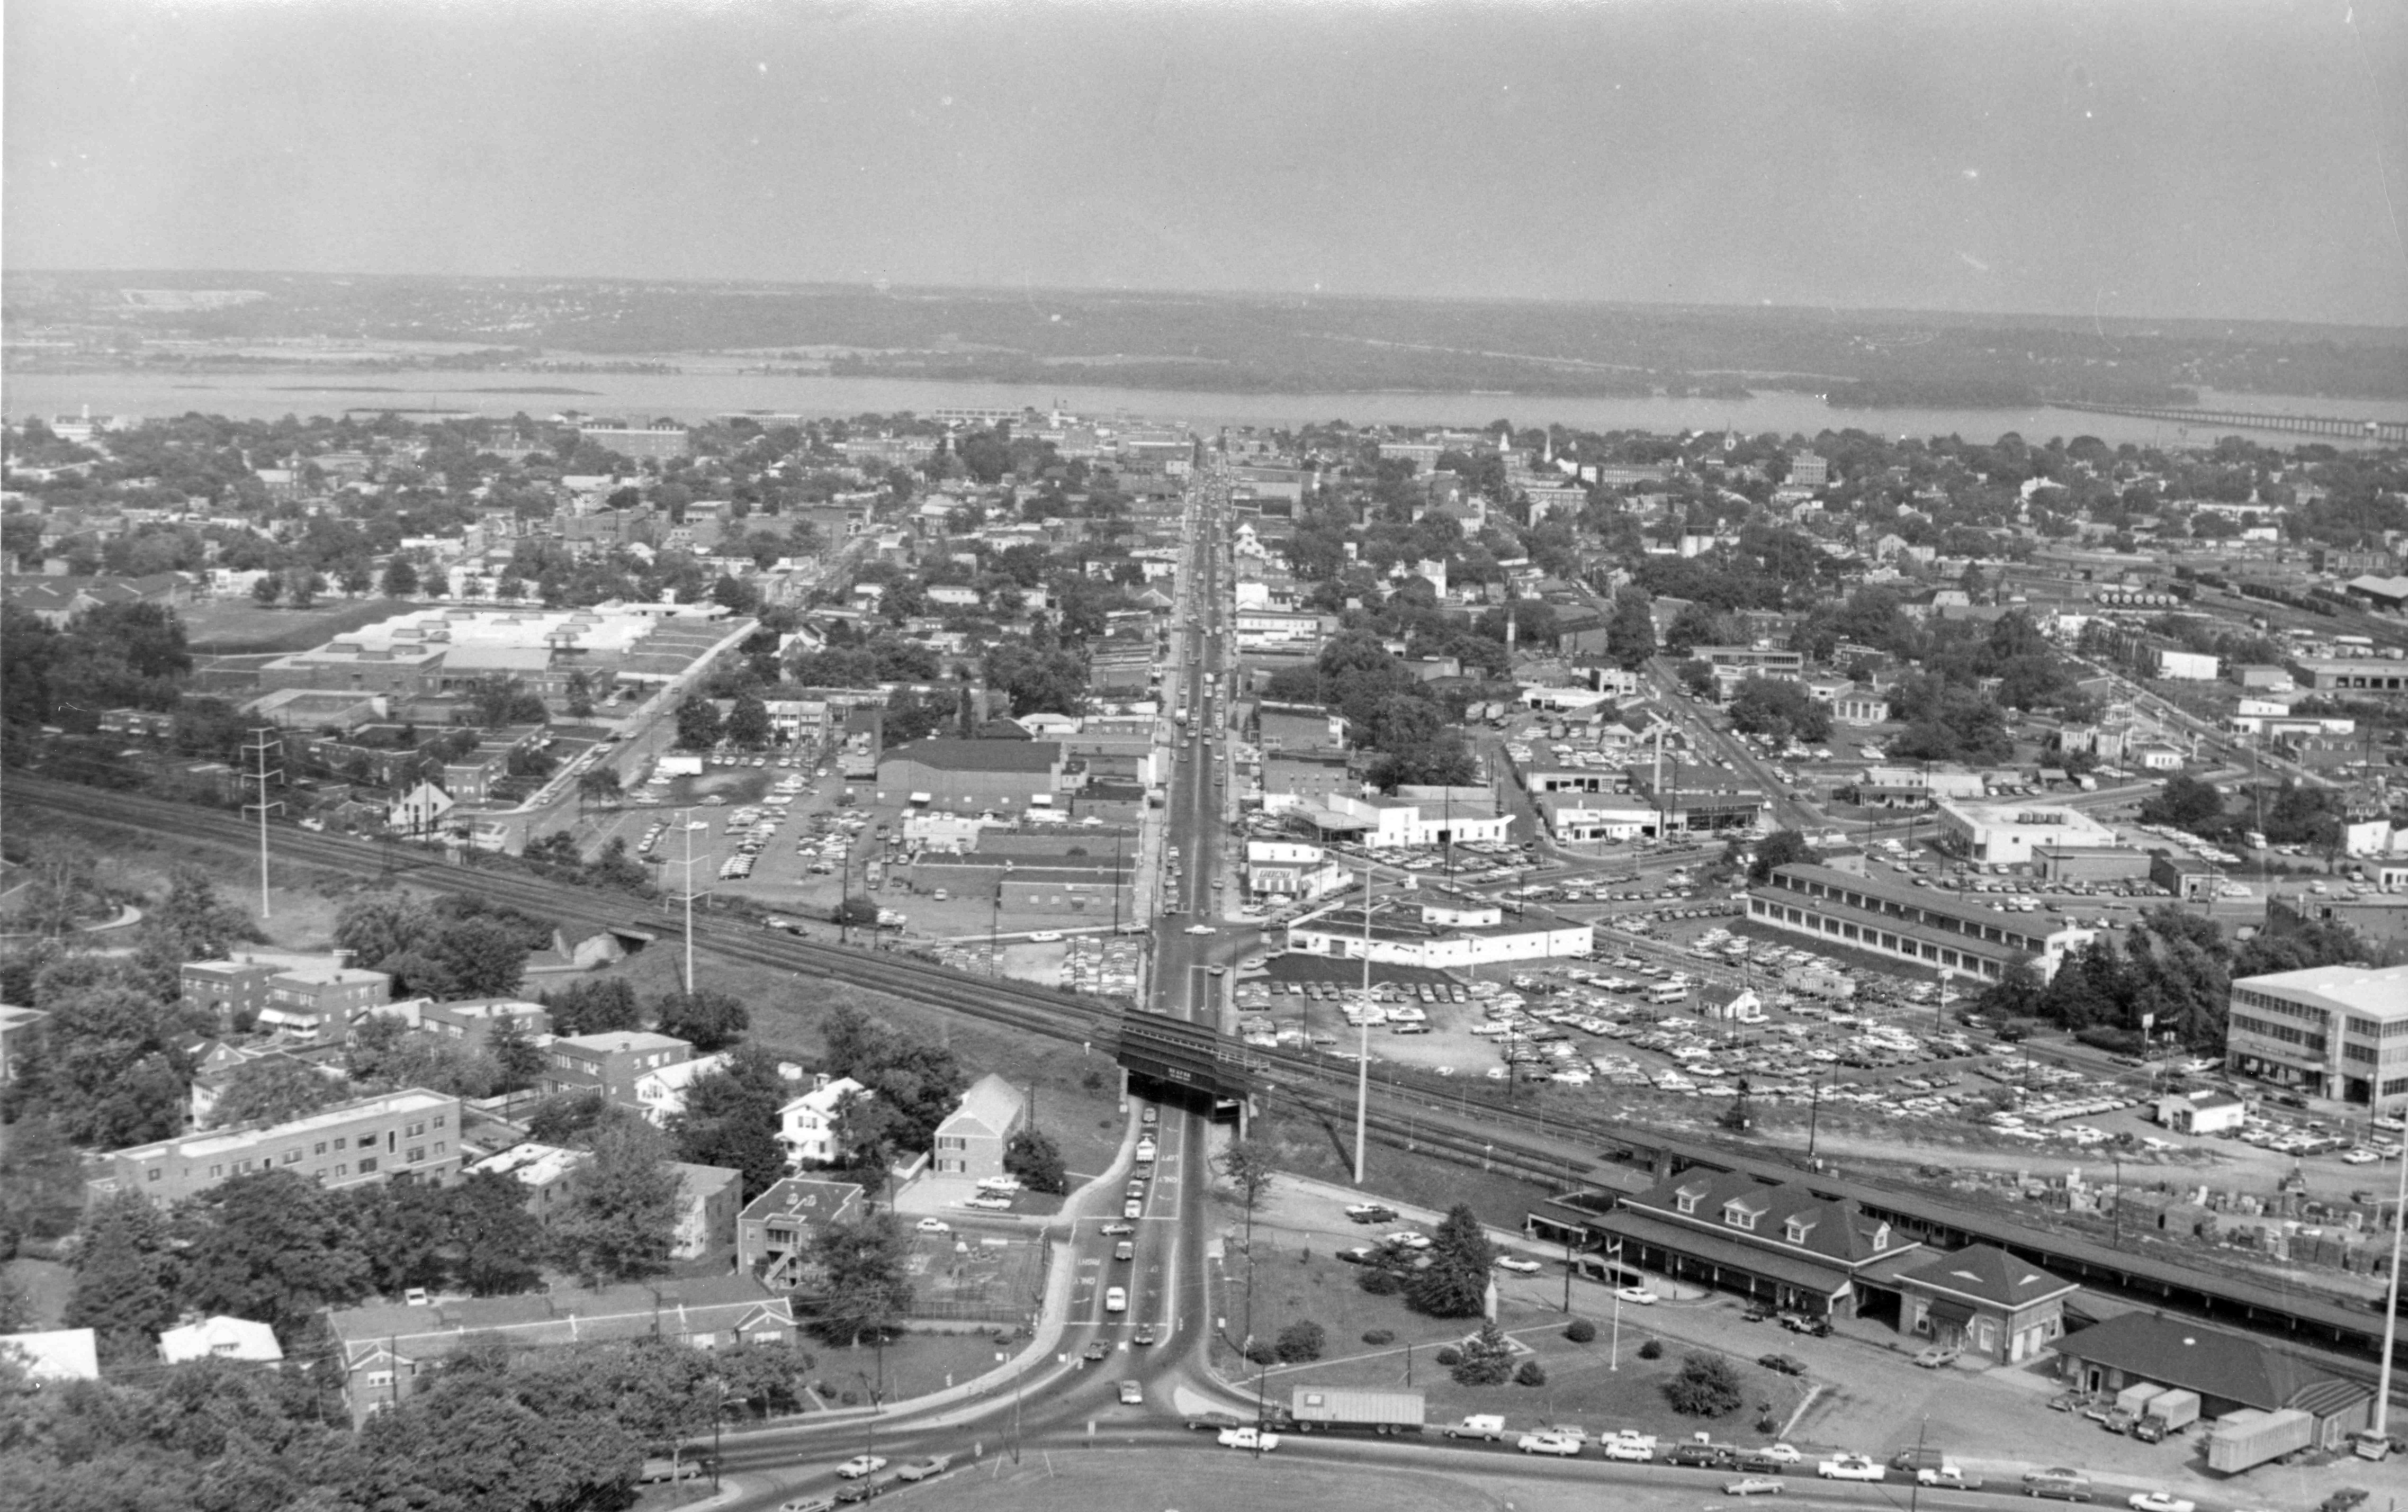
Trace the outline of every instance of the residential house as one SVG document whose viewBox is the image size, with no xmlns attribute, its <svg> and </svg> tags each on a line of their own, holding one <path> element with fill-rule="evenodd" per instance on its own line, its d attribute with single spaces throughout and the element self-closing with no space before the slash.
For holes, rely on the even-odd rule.
<svg viewBox="0 0 2408 1512">
<path fill-rule="evenodd" d="M 598 1092 L 610 1104 L 638 1109 L 637 1082 L 644 1074 L 692 1059 L 692 1045 L 673 1036 L 637 1031 L 613 1032 L 555 1038 L 545 1048 L 546 1063 L 539 1087 L 547 1096 L 566 1092 Z"/>
<path fill-rule="evenodd" d="M 170 1365 L 201 1359 L 224 1359 L 265 1363 L 280 1363 L 284 1357 L 272 1327 L 265 1323 L 221 1315 L 166 1331 L 160 1335 L 159 1351 L 163 1362 Z"/>
<path fill-rule="evenodd" d="M 666 1064 L 638 1076 L 634 1084 L 635 1105 L 644 1117 L 657 1127 L 666 1128 L 669 1120 L 684 1112 L 687 1091 L 697 1079 L 724 1069 L 734 1059 L 729 1051 Z"/>
<path fill-rule="evenodd" d="M 848 1077 L 831 1079 L 823 1073 L 815 1077 L 813 1089 L 792 1099 L 781 1108 L 779 1141 L 791 1166 L 833 1164 L 838 1156 L 838 1123 L 842 1105 L 852 1097 L 870 1095 L 863 1085 Z"/>
<path fill-rule="evenodd" d="M 1026 1116 L 1026 1099 L 1021 1091 L 996 1074 L 982 1077 L 963 1095 L 957 1109 L 937 1127 L 934 1139 L 933 1173 L 982 1179 L 1004 1175 L 1003 1161 L 1010 1140 L 1022 1127 Z"/>
</svg>

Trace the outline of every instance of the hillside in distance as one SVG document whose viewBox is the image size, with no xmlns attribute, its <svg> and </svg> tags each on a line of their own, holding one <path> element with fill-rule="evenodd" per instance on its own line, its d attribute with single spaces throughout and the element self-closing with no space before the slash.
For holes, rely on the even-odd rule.
<svg viewBox="0 0 2408 1512">
<path fill-rule="evenodd" d="M 2408 398 L 2408 331 L 2391 328 L 1774 308 L 1028 290 L 885 289 L 786 284 L 165 273 L 16 273 L 0 284 L 13 363 L 107 356 L 139 363 L 163 339 L 208 344 L 179 360 L 207 361 L 208 345 L 323 338 L 459 343 L 479 350 L 408 359 L 430 368 L 508 367 L 568 353 L 615 360 L 712 354 L 869 376 L 1257 392 L 1431 392 L 1600 395 L 1787 390 L 1828 394 L 1836 406 L 2024 406 L 2042 397 L 2130 404 L 2184 403 L 2200 389 L 2342 398 Z"/>
</svg>

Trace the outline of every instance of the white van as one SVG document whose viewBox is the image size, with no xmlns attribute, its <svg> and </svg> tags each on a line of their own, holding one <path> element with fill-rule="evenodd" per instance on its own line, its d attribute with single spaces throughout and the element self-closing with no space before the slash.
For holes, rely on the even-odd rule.
<svg viewBox="0 0 2408 1512">
<path fill-rule="evenodd" d="M 1109 1313 L 1121 1313 L 1126 1310 L 1127 1302 L 1125 1289 L 1119 1287 L 1111 1287 L 1107 1290 L 1104 1301 L 1105 1310 Z"/>
<path fill-rule="evenodd" d="M 1684 1002 L 1689 993 L 1685 983 L 1663 982 L 1652 986 L 1647 990 L 1646 1000 L 1652 1004 L 1668 1004 Z"/>
</svg>

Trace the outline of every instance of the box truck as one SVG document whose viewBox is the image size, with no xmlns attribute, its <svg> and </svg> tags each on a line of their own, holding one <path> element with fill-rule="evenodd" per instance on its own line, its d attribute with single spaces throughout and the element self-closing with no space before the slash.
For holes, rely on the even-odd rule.
<svg viewBox="0 0 2408 1512">
<path fill-rule="evenodd" d="M 2149 1402 L 2167 1389 L 2161 1385 L 2143 1382 L 2126 1387 L 2118 1392 L 2111 1408 L 2102 1424 L 2108 1431 L 2120 1434 L 2128 1433 L 2144 1413 Z"/>
<path fill-rule="evenodd" d="M 2218 1419 L 2207 1435 L 2207 1462 L 2210 1469 L 2226 1474 L 2236 1474 L 2311 1445 L 2315 1435 L 2315 1419 L 2301 1409 L 2289 1408 L 2270 1412 L 2243 1408 Z"/>
<path fill-rule="evenodd" d="M 1425 1425 L 1425 1400 L 1422 1392 L 1298 1386 L 1293 1390 L 1288 1426 L 1299 1434 L 1316 1431 L 1355 1431 L 1381 1434 L 1421 1434 Z"/>
<path fill-rule="evenodd" d="M 2132 1427 L 2132 1436 L 2146 1442 L 2158 1442 L 2171 1434 L 2182 1433 L 2200 1417 L 2200 1400 L 2196 1392 L 2185 1390 L 2167 1390 L 2151 1398 L 2142 1417 Z"/>
</svg>

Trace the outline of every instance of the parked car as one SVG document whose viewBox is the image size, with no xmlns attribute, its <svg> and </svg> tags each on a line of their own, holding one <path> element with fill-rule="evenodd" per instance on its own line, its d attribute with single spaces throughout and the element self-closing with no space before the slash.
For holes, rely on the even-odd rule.
<svg viewBox="0 0 2408 1512">
<path fill-rule="evenodd" d="M 914 1482 L 942 1475 L 950 1468 L 953 1456 L 948 1453 L 929 1456 L 901 1467 L 896 1473 L 897 1479 L 906 1482 Z"/>
<path fill-rule="evenodd" d="M 1540 1263 L 1526 1259 L 1500 1255 L 1493 1262 L 1497 1267 L 1512 1273 L 1525 1275 L 1537 1274 L 1542 1269 Z"/>
<path fill-rule="evenodd" d="M 1979 1491 L 1984 1483 L 1980 1477 L 1970 1475 L 1954 1463 L 1944 1463 L 1938 1468 L 1925 1467 L 1916 1472 L 1917 1484 L 1926 1487 L 1962 1491 Z"/>
<path fill-rule="evenodd" d="M 884 1457 L 865 1454 L 849 1459 L 838 1465 L 835 1472 L 839 1478 L 852 1479 L 863 1478 L 885 1468 L 888 1462 Z"/>
<path fill-rule="evenodd" d="M 1633 1462 L 1650 1462 L 1654 1460 L 1655 1448 L 1654 1440 L 1636 1436 L 1621 1435 L 1601 1440 L 1600 1447 L 1606 1458 L 1610 1460 Z"/>
<path fill-rule="evenodd" d="M 1517 1441 L 1517 1449 L 1524 1453 L 1570 1457 L 1579 1455 L 1583 1446 L 1578 1438 L 1557 1433 L 1549 1432 L 1524 1434 Z"/>
<path fill-rule="evenodd" d="M 1726 1447 L 1707 1443 L 1691 1443 L 1678 1444 L 1662 1456 L 1662 1462 L 1670 1464 L 1691 1467 L 1727 1468 L 1734 1462 L 1734 1456 Z"/>
<path fill-rule="evenodd" d="M 1765 1494 L 1779 1494 L 1784 1491 L 1784 1483 L 1778 1479 L 1763 1476 L 1751 1476 L 1725 1483 L 1723 1490 L 1725 1495 L 1744 1497 Z"/>
<path fill-rule="evenodd" d="M 1615 1294 L 1620 1301 L 1640 1305 L 1654 1305 L 1657 1299 L 1656 1294 L 1645 1286 L 1626 1286 L 1617 1289 Z"/>
<path fill-rule="evenodd" d="M 1806 1364 L 1795 1357 L 1777 1353 L 1761 1356 L 1757 1362 L 1765 1368 L 1788 1376 L 1802 1376 L 1808 1372 Z"/>
<path fill-rule="evenodd" d="M 1276 1433 L 1260 1430 L 1252 1426 L 1224 1428 L 1218 1434 L 1218 1443 L 1223 1447 L 1264 1452 L 1275 1450 L 1280 1441 L 1280 1435 Z"/>
<path fill-rule="evenodd" d="M 2134 1493 L 2128 1498 L 2128 1505 L 2134 1512 L 2197 1512 L 2197 1505 L 2194 1501 L 2177 1497 L 2162 1490 Z"/>
<path fill-rule="evenodd" d="M 1124 1379 L 1117 1383 L 1118 1401 L 1123 1405 L 1142 1405 L 1143 1395 L 1140 1383 L 1134 1379 Z"/>
<path fill-rule="evenodd" d="M 1874 1482 L 1885 1481 L 1887 1469 L 1879 1462 L 1865 1456 L 1843 1453 L 1823 1461 L 1818 1464 L 1817 1473 L 1820 1477 L 1839 1480 Z"/>
<path fill-rule="evenodd" d="M 1090 1362 L 1101 1362 L 1109 1357 L 1111 1348 L 1099 1339 L 1092 1341 L 1086 1345 L 1082 1352 L 1082 1358 Z"/>
</svg>

